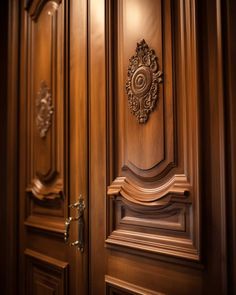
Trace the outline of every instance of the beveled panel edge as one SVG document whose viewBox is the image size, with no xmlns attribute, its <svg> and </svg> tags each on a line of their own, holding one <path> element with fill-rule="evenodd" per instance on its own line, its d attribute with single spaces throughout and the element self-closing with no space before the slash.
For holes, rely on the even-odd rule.
<svg viewBox="0 0 236 295">
<path fill-rule="evenodd" d="M 46 287 L 49 283 L 52 288 L 54 287 L 55 289 L 53 293 L 62 294 L 66 295 L 70 291 L 68 290 L 69 268 L 69 263 L 52 257 L 50 257 L 37 251 L 32 250 L 27 247 L 24 252 L 24 257 L 26 261 L 26 279 L 25 283 L 27 284 L 27 290 L 30 294 L 34 293 L 35 274 L 40 274 L 41 278 L 46 285 Z"/>
<path fill-rule="evenodd" d="M 178 258 L 191 260 L 196 262 L 200 262 L 200 256 L 199 252 L 192 243 L 191 239 L 185 239 L 173 237 L 161 236 L 159 235 L 155 237 L 156 242 L 150 241 L 145 241 L 141 239 L 149 234 L 140 233 L 140 234 L 127 231 L 123 230 L 117 230 L 112 232 L 110 236 L 109 235 L 105 242 L 108 244 L 122 247 L 135 249 L 144 252 L 149 252 L 155 254 L 162 254 Z M 148 236 L 154 236 L 153 234 Z"/>
<path fill-rule="evenodd" d="M 127 292 L 127 294 L 146 295 L 165 295 L 164 293 L 153 291 L 152 290 L 141 287 L 125 281 L 118 279 L 108 275 L 105 275 L 106 292 L 107 291 L 113 291 L 113 289 L 116 290 L 123 291 Z"/>
<path fill-rule="evenodd" d="M 58 269 L 65 271 L 68 269 L 69 265 L 67 262 L 62 261 L 55 258 L 51 257 L 48 256 L 35 251 L 27 248 L 24 252 L 24 255 L 39 261 L 43 263 L 44 265 L 45 263 L 47 264 L 57 268 Z"/>
<path fill-rule="evenodd" d="M 127 225 L 136 226 L 141 225 L 150 228 L 158 230 L 167 230 L 181 232 L 186 232 L 187 230 L 186 204 L 183 203 L 182 206 L 174 206 L 178 204 L 170 204 L 166 206 L 161 207 L 153 207 L 153 208 L 136 205 L 132 205 L 121 197 L 121 205 L 117 207 L 120 208 L 120 213 L 118 210 L 118 217 L 117 221 L 118 226 L 129 226 Z M 168 221 L 168 216 L 169 218 L 172 216 L 178 216 L 178 221 Z M 131 212 L 138 214 L 137 216 L 132 216 L 126 215 L 126 211 Z M 154 219 L 153 219 L 154 215 L 157 217 L 154 223 Z M 150 216 L 152 216 L 152 219 L 150 220 Z M 164 216 L 164 220 L 162 219 Z"/>
<path fill-rule="evenodd" d="M 38 216 L 35 216 L 31 215 L 24 221 L 24 225 L 28 227 L 29 229 L 38 231 L 49 232 L 56 235 L 64 236 L 65 227 L 64 223 L 64 219 L 60 221 L 56 221 L 51 218 L 42 218 Z"/>
</svg>

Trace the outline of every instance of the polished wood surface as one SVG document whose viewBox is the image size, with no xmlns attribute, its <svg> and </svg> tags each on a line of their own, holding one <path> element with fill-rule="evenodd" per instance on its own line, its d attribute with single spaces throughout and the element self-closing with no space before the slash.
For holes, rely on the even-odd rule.
<svg viewBox="0 0 236 295">
<path fill-rule="evenodd" d="M 68 1 L 42 1 L 34 0 L 26 3 L 21 9 L 21 32 L 20 112 L 20 172 L 19 176 L 20 186 L 19 235 L 20 243 L 19 286 L 20 294 L 70 294 L 86 294 L 88 277 L 88 250 L 87 233 L 84 239 L 85 243 L 84 247 L 85 251 L 81 253 L 76 246 L 68 246 L 79 238 L 78 220 L 71 223 L 69 235 L 69 244 L 64 242 L 65 221 L 69 216 L 76 217 L 79 211 L 68 206 L 77 202 L 81 193 L 85 202 L 86 211 L 83 217 L 86 225 L 84 232 L 88 233 L 87 177 L 87 116 L 86 87 L 87 83 L 86 39 L 86 13 L 87 6 L 86 1 L 70 1 L 70 7 Z"/>
<path fill-rule="evenodd" d="M 234 104 L 235 24 L 233 1 L 157 0 L 82 0 L 31 0 L 19 2 L 12 0 L 9 7 L 8 102 L 0 101 L 7 112 L 7 131 L 1 128 L 1 135 L 5 138 L 9 153 L 3 165 L 7 164 L 7 184 L 1 192 L 7 191 L 6 212 L 1 208 L 1 220 L 5 226 L 5 240 L 1 244 L 6 265 L 5 284 L 2 289 L 5 294 L 128 294 L 221 294 L 235 294 L 235 177 L 234 150 L 235 143 Z M 76 210 L 67 207 L 77 201 L 81 193 L 85 202 L 84 222 L 85 244 L 83 253 L 64 243 L 65 218 L 76 215 Z M 71 222 L 69 242 L 78 240 L 78 222 Z"/>
<path fill-rule="evenodd" d="M 109 233 L 107 243 L 125 245 L 135 248 L 143 247 L 154 252 L 166 253 L 196 260 L 200 260 L 199 231 L 199 177 L 197 168 L 199 164 L 197 148 L 199 144 L 198 129 L 197 89 L 196 68 L 196 37 L 192 28 L 196 26 L 194 17 L 190 18 L 195 8 L 184 4 L 171 6 L 170 2 L 166 1 L 161 10 L 160 2 L 155 1 L 147 2 L 119 2 L 115 8 L 112 3 L 110 9 L 117 14 L 111 19 L 118 19 L 115 23 L 111 22 L 111 35 L 115 35 L 116 44 L 112 44 L 113 48 L 109 55 L 113 57 L 110 71 L 114 73 L 109 85 L 113 94 L 109 99 L 114 111 L 111 116 L 114 123 L 112 130 L 113 138 L 107 139 L 114 142 L 114 150 L 109 156 L 114 168 L 109 185 L 108 194 L 112 198 L 117 195 L 121 205 L 116 206 L 116 201 L 108 201 L 113 203 L 114 211 L 108 212 L 111 216 L 113 227 L 108 229 Z M 163 72 L 163 82 L 160 86 L 157 105 L 147 122 L 140 125 L 127 108 L 127 95 L 123 90 L 127 72 L 129 58 L 136 45 L 135 40 L 139 40 L 145 37 L 150 43 L 159 57 L 160 68 Z M 139 76 L 146 75 L 139 72 L 143 67 L 148 74 L 147 66 L 139 66 L 132 79 L 133 89 Z M 156 23 L 155 10 L 162 12 L 164 16 L 160 15 L 156 19 L 163 19 L 163 28 L 161 23 Z M 135 23 L 131 17 L 133 5 L 136 10 L 137 18 Z M 192 65 L 190 74 L 184 63 L 188 64 L 191 60 Z M 186 22 L 192 22 L 192 27 L 186 28 Z M 132 32 L 133 26 L 137 27 L 138 31 Z M 188 43 L 192 50 L 188 51 Z M 191 104 L 187 98 L 191 96 Z M 149 76 L 145 77 L 148 83 Z M 143 49 L 138 48 L 139 52 Z"/>
<path fill-rule="evenodd" d="M 143 294 L 141 290 L 145 289 L 144 293 L 181 294 L 227 294 L 226 243 L 226 217 L 225 213 L 226 198 L 224 174 L 224 112 L 222 86 L 222 37 L 220 29 L 220 3 L 213 1 L 198 4 L 194 1 L 90 1 L 90 48 L 90 159 L 91 267 L 91 294 L 125 294 Z M 160 69 L 163 73 L 163 82 L 160 86 L 156 107 L 149 115 L 148 120 L 141 124 L 130 111 L 128 100 L 134 100 L 133 109 L 139 109 L 143 98 L 140 94 L 138 102 L 127 96 L 126 91 L 127 71 L 139 42 L 143 39 L 159 58 Z M 148 88 L 150 76 L 146 67 L 131 87 L 135 96 L 141 88 Z M 141 70 L 134 65 L 132 79 Z M 105 234 L 105 249 L 101 239 Z M 142 55 L 140 48 L 138 53 Z"/>
</svg>

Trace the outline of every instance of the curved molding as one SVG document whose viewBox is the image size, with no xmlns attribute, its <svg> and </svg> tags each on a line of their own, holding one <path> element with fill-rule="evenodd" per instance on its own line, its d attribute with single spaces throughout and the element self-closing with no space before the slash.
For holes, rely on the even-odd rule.
<svg viewBox="0 0 236 295">
<path fill-rule="evenodd" d="M 36 20 L 40 14 L 44 6 L 48 3 L 50 3 L 52 6 L 52 10 L 54 10 L 50 12 L 52 12 L 58 9 L 58 7 L 62 0 L 55 0 L 51 1 L 45 0 L 36 0 L 32 1 L 28 1 L 27 5 L 26 6 L 26 11 L 27 9 L 30 15 L 33 20 Z"/>
<path fill-rule="evenodd" d="M 176 163 L 177 162 L 170 162 L 166 165 L 165 165 L 163 169 L 159 172 L 161 163 L 165 161 L 165 159 L 162 160 L 154 165 L 148 169 L 142 169 L 138 167 L 131 162 L 129 160 L 128 164 L 124 165 L 122 168 L 123 171 L 127 171 L 139 179 L 146 181 L 151 182 L 154 180 L 159 180 L 165 177 L 171 170 L 177 166 Z"/>
<path fill-rule="evenodd" d="M 185 175 L 180 174 L 173 177 L 163 185 L 156 188 L 145 188 L 138 186 L 125 177 L 117 177 L 108 188 L 108 192 L 107 192 L 109 196 L 120 195 L 124 197 L 127 200 L 134 203 L 149 206 L 163 206 L 167 204 L 175 197 L 181 198 L 185 199 L 189 194 L 190 189 L 190 185 Z"/>
<path fill-rule="evenodd" d="M 35 178 L 32 182 L 31 186 L 26 189 L 27 192 L 31 192 L 34 197 L 40 200 L 47 199 L 52 199 L 61 198 L 63 195 L 63 184 L 61 180 L 59 180 L 52 186 L 45 186 L 40 180 L 36 179 Z"/>
</svg>

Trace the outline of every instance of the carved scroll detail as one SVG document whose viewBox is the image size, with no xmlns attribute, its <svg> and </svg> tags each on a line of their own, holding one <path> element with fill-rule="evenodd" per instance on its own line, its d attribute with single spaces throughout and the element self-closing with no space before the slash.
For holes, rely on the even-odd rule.
<svg viewBox="0 0 236 295">
<path fill-rule="evenodd" d="M 47 85 L 45 81 L 41 81 L 40 85 L 40 89 L 38 93 L 37 92 L 36 105 L 36 125 L 41 137 L 42 138 L 46 137 L 46 134 L 50 127 L 52 122 L 52 117 L 54 108 L 52 105 L 52 101 L 51 92 Z"/>
<path fill-rule="evenodd" d="M 154 110 L 158 97 L 159 89 L 159 85 L 162 81 L 162 71 L 159 70 L 158 60 L 155 54 L 154 50 L 150 49 L 144 39 L 141 42 L 137 43 L 136 54 L 130 58 L 130 61 L 128 69 L 128 75 L 126 83 L 126 90 L 128 97 L 128 102 L 131 113 L 135 115 L 139 123 L 144 123 L 148 120 L 150 112 Z"/>
</svg>

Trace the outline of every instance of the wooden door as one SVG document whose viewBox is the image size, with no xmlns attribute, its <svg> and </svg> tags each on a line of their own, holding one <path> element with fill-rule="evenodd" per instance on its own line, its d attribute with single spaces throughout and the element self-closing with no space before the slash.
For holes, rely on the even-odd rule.
<svg viewBox="0 0 236 295">
<path fill-rule="evenodd" d="M 19 249 L 20 253 L 19 268 L 19 294 L 86 294 L 88 285 L 87 276 L 87 263 L 88 251 L 86 234 L 88 230 L 87 215 L 87 129 L 86 122 L 87 118 L 86 93 L 86 24 L 87 6 L 86 1 L 44 0 L 35 0 L 31 1 L 21 1 L 20 99 L 20 155 L 19 162 L 20 200 Z M 77 202 L 82 194 L 85 210 L 81 220 L 71 221 L 68 244 L 64 242 L 65 220 L 70 216 L 76 217 L 80 213 L 77 207 L 69 209 L 69 205 Z M 79 239 L 84 238 L 83 253 L 77 247 L 68 245 Z M 83 230 L 84 225 L 84 236 L 79 236 L 79 230 Z"/>
<path fill-rule="evenodd" d="M 90 208 L 90 294 L 226 294 L 227 286 L 225 228 L 224 139 L 223 118 L 221 44 L 221 8 L 220 1 L 168 0 L 90 0 L 89 13 L 89 94 L 90 100 L 89 119 L 90 125 L 89 134 L 90 156 L 89 166 Z"/>
</svg>

